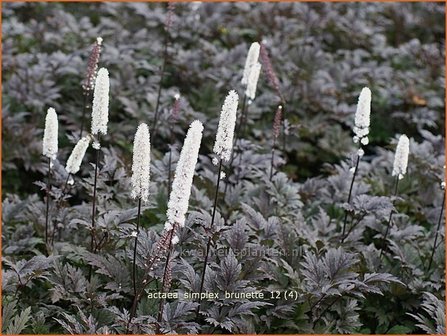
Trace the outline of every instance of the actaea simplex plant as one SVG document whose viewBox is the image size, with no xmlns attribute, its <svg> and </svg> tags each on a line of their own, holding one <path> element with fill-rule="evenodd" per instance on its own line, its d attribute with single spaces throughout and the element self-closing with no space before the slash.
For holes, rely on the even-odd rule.
<svg viewBox="0 0 447 336">
<path fill-rule="evenodd" d="M 150 271 L 164 258 L 164 263 L 161 292 L 169 291 L 172 280 L 172 251 L 179 240 L 177 233 L 185 224 L 185 218 L 188 208 L 195 169 L 202 138 L 203 126 L 197 119 L 190 126 L 181 151 L 170 193 L 167 214 L 167 220 L 142 279 L 137 279 L 136 267 L 138 236 L 140 224 L 142 203 L 149 199 L 150 167 L 150 142 L 149 127 L 144 123 L 139 125 L 134 138 L 131 197 L 138 200 L 138 209 L 134 234 L 133 262 L 132 267 L 133 299 L 126 331 L 132 331 L 132 321 L 135 316 L 138 303 L 150 281 Z M 100 246 L 95 230 L 96 204 L 96 194 L 100 148 L 100 135 L 106 135 L 109 109 L 109 74 L 106 68 L 100 68 L 95 79 L 92 109 L 92 122 L 91 133 L 81 138 L 76 145 L 66 163 L 66 171 L 69 176 L 77 173 L 91 141 L 96 151 L 92 206 L 91 244 L 91 252 L 96 253 Z M 223 104 L 213 151 L 215 155 L 213 163 L 218 166 L 210 229 L 213 227 L 218 201 L 219 189 L 223 165 L 231 160 L 233 150 L 239 97 L 235 91 L 230 91 Z M 363 145 L 367 145 L 370 124 L 371 92 L 368 88 L 362 88 L 355 117 L 354 142 L 359 144 L 347 201 L 351 202 L 354 183 L 361 159 L 364 154 Z M 56 159 L 58 143 L 58 120 L 55 110 L 50 107 L 46 118 L 43 145 L 43 155 L 48 158 L 48 168 L 46 206 L 45 241 L 49 245 L 49 228 L 51 220 L 50 201 L 52 160 Z M 392 175 L 395 176 L 394 197 L 397 193 L 399 180 L 406 174 L 410 140 L 403 134 L 398 141 Z M 257 82 L 261 66 L 255 61 L 247 80 L 247 89 L 243 98 L 254 99 Z M 272 155 L 270 170 L 270 180 L 273 175 L 275 142 L 278 137 L 283 106 L 279 105 L 274 119 Z M 202 292 L 211 246 L 211 235 L 206 246 L 206 252 L 201 275 L 200 292 Z M 346 210 L 343 222 L 341 238 L 341 244 L 349 237 L 350 229 L 346 234 L 348 213 Z M 159 332 L 162 321 L 165 301 L 160 299 L 157 320 L 157 331 Z M 247 119 L 245 107 L 243 106 L 239 126 L 243 129 Z M 383 238 L 385 242 L 392 223 L 392 211 L 389 218 Z M 445 199 L 445 194 L 437 227 L 439 231 Z M 196 315 L 199 315 L 201 302 L 199 300 Z M 433 249 L 435 249 L 438 236 L 437 232 Z M 428 266 L 430 270 L 434 252 Z"/>
</svg>

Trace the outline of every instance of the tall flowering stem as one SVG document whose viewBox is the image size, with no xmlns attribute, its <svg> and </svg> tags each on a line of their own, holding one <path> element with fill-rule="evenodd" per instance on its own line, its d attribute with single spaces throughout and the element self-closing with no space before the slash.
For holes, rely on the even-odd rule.
<svg viewBox="0 0 447 336">
<path fill-rule="evenodd" d="M 404 176 L 406 174 L 408 162 L 409 148 L 409 139 L 405 134 L 400 136 L 396 150 L 393 167 L 392 176 L 395 176 L 394 191 L 393 195 L 395 199 L 396 195 L 397 197 L 399 180 L 401 180 Z M 391 223 L 393 212 L 391 209 L 387 225 L 386 231 L 383 238 L 385 244 L 391 225 Z M 383 253 L 383 247 L 380 253 L 380 258 Z"/>
<path fill-rule="evenodd" d="M 132 275 L 134 291 L 134 296 L 137 297 L 136 272 L 136 267 L 137 249 L 141 212 L 141 205 L 142 201 L 147 202 L 149 194 L 150 172 L 150 136 L 148 126 L 144 123 L 139 125 L 134 140 L 133 156 L 132 175 L 131 182 L 132 188 L 131 197 L 138 200 L 138 206 L 136 230 L 134 234 L 135 238 L 133 256 L 133 264 Z"/>
<path fill-rule="evenodd" d="M 96 152 L 95 166 L 93 191 L 92 210 L 91 246 L 91 250 L 94 254 L 96 251 L 95 237 L 96 233 L 96 225 L 95 221 L 96 215 L 96 197 L 97 187 L 98 171 L 100 151 L 100 134 L 107 135 L 107 128 L 109 108 L 109 89 L 110 91 L 109 74 L 106 68 L 101 68 L 98 72 L 95 82 L 93 97 L 91 131 L 92 135 L 97 136 L 96 141 L 92 144 Z M 91 270 L 90 268 L 89 279 L 91 275 Z"/>
<path fill-rule="evenodd" d="M 134 298 L 130 312 L 130 315 L 127 327 L 128 332 L 132 320 L 135 314 L 138 302 L 144 292 L 145 287 L 150 283 L 149 279 L 150 273 L 153 269 L 156 263 L 163 255 L 166 251 L 170 251 L 173 246 L 179 242 L 175 232 L 180 228 L 184 227 L 185 223 L 186 213 L 188 209 L 195 168 L 197 161 L 202 137 L 203 127 L 202 123 L 197 120 L 192 122 L 188 131 L 181 151 L 174 178 L 172 190 L 168 203 L 167 218 L 164 228 L 164 232 L 157 243 L 153 251 L 153 255 L 146 264 L 144 277 L 141 288 L 137 290 L 137 294 Z M 165 265 L 164 274 L 167 274 L 166 268 L 169 264 Z M 158 312 L 161 317 L 163 312 Z"/>
<path fill-rule="evenodd" d="M 99 157 L 100 153 L 100 149 L 96 147 L 95 165 L 94 178 L 92 206 L 92 219 L 91 240 L 90 249 L 92 253 L 96 253 L 96 238 L 95 240 L 96 232 L 96 220 L 95 222 L 96 216 L 96 198 L 98 173 Z M 89 280 L 91 276 L 91 268 L 89 274 Z M 100 139 L 100 136 L 98 133 L 98 143 Z"/>
<path fill-rule="evenodd" d="M 162 84 L 164 80 L 165 73 L 165 69 L 167 64 L 168 54 L 168 47 L 170 40 L 170 29 L 172 25 L 172 19 L 175 7 L 175 4 L 172 2 L 168 2 L 168 11 L 165 22 L 164 29 L 164 41 L 163 58 L 163 62 L 160 71 L 160 78 L 158 86 L 157 98 L 153 123 L 154 132 L 153 133 L 153 137 L 155 138 L 157 134 L 158 128 L 159 111 L 160 103 L 161 96 Z"/>
<path fill-rule="evenodd" d="M 208 262 L 211 245 L 212 238 L 212 234 L 211 230 L 214 224 L 215 217 L 217 205 L 219 186 L 221 177 L 222 167 L 222 160 L 219 160 L 219 164 L 217 176 L 216 188 L 214 198 L 212 217 L 210 225 L 210 235 L 207 242 L 204 262 L 203 264 L 203 268 L 201 276 L 201 280 L 199 290 L 199 305 L 196 311 L 196 318 L 198 318 L 200 309 L 201 301 L 202 303 L 201 295 L 203 291 L 204 282 L 205 278 L 206 270 Z"/>
<path fill-rule="evenodd" d="M 365 87 L 362 90 L 359 96 L 355 117 L 354 126 L 353 130 L 355 134 L 353 138 L 354 143 L 359 143 L 359 149 L 357 153 L 356 162 L 355 166 L 353 170 L 353 176 L 351 180 L 348 196 L 347 203 L 350 204 L 354 182 L 356 177 L 361 157 L 365 154 L 361 147 L 368 144 L 368 138 L 370 122 L 371 100 L 371 92 L 369 88 Z M 348 215 L 348 211 L 345 209 L 345 214 L 343 222 L 343 227 L 341 237 L 341 243 L 343 243 L 346 238 L 345 234 Z"/>
<path fill-rule="evenodd" d="M 137 217 L 136 228 L 134 245 L 133 256 L 133 257 L 132 277 L 134 293 L 134 297 L 138 296 L 137 295 L 136 274 L 136 266 L 137 248 L 139 229 L 140 225 L 141 207 L 141 199 L 142 198 L 138 199 L 138 208 Z"/>
<path fill-rule="evenodd" d="M 443 216 L 443 213 L 445 205 L 446 194 L 445 191 L 445 183 L 444 181 L 441 185 L 444 190 L 443 197 L 440 214 L 439 215 L 437 226 L 434 243 L 427 270 L 427 274 L 430 271 L 434 256 L 437 245 L 438 238 L 441 225 Z"/>
<path fill-rule="evenodd" d="M 213 160 L 213 163 L 218 166 L 217 178 L 216 185 L 212 215 L 210 226 L 210 235 L 208 239 L 201 278 L 199 293 L 200 298 L 203 288 L 206 271 L 209 255 L 211 245 L 212 235 L 211 231 L 214 224 L 217 206 L 218 195 L 221 177 L 223 162 L 227 162 L 230 160 L 232 151 L 234 133 L 238 103 L 238 94 L 233 90 L 228 93 L 228 94 L 223 104 L 214 146 L 213 151 L 216 156 Z M 198 317 L 200 309 L 201 298 L 199 301 L 199 305 L 196 312 L 196 316 Z"/>
<path fill-rule="evenodd" d="M 273 176 L 274 160 L 274 152 L 277 138 L 279 137 L 281 125 L 282 113 L 282 105 L 279 105 L 275 114 L 273 125 L 273 140 L 271 154 L 271 160 L 270 175 L 269 180 L 271 181 Z"/>
<path fill-rule="evenodd" d="M 50 201 L 51 181 L 51 158 L 48 158 L 48 170 L 47 181 L 46 200 L 46 205 L 45 224 L 45 241 L 48 246 L 49 225 L 49 219 Z"/>
<path fill-rule="evenodd" d="M 51 176 L 52 160 L 56 159 L 58 148 L 58 118 L 56 112 L 54 108 L 49 108 L 46 115 L 43 141 L 42 150 L 42 154 L 48 158 L 48 166 L 46 198 L 45 228 L 45 241 L 48 246 L 49 222 L 50 195 L 51 185 Z"/>
<path fill-rule="evenodd" d="M 393 212 L 391 209 L 389 216 L 385 233 L 383 239 L 383 240 L 385 244 L 388 235 L 391 224 L 391 223 Z M 399 179 L 397 175 L 394 180 L 394 188 L 393 197 L 395 197 L 397 196 L 399 181 Z M 380 254 L 380 258 L 382 256 L 383 252 L 383 248 L 381 248 Z"/>
<path fill-rule="evenodd" d="M 91 95 L 94 88 L 95 80 L 96 75 L 102 46 L 102 38 L 98 37 L 95 42 L 92 49 L 88 59 L 87 68 L 83 83 L 82 82 L 83 96 L 83 109 L 81 122 L 81 126 L 79 138 L 82 138 L 84 128 L 85 120 L 85 115 L 90 106 Z"/>
<path fill-rule="evenodd" d="M 349 204 L 351 200 L 353 187 L 356 175 L 357 175 L 359 165 L 360 161 L 360 155 L 357 155 L 356 159 L 356 163 L 353 170 L 353 176 L 351 180 L 348 196 L 347 201 L 348 205 Z M 343 228 L 341 238 L 341 242 L 342 244 L 347 237 L 348 236 L 345 236 L 346 227 L 348 215 L 348 211 L 346 210 L 345 209 L 345 214 L 343 222 Z"/>
<path fill-rule="evenodd" d="M 174 229 L 171 229 L 169 237 L 168 252 L 165 263 L 163 274 L 162 286 L 161 293 L 165 293 L 169 291 L 172 280 L 172 262 L 171 255 L 173 246 L 176 241 L 174 235 Z M 162 321 L 163 316 L 165 299 L 160 299 L 159 306 L 158 317 L 157 315 L 158 327 L 157 334 L 161 333 L 159 329 Z"/>
</svg>

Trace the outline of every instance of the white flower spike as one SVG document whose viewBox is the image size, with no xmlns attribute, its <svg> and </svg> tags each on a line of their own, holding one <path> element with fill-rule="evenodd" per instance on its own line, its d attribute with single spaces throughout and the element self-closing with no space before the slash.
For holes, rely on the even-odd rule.
<svg viewBox="0 0 447 336">
<path fill-rule="evenodd" d="M 354 131 L 355 135 L 353 139 L 355 143 L 360 142 L 364 145 L 368 144 L 369 141 L 367 136 L 369 133 L 370 120 L 371 102 L 371 93 L 370 88 L 364 87 L 361 92 L 358 101 L 357 108 L 355 116 L 355 123 L 353 131 Z"/>
<path fill-rule="evenodd" d="M 87 149 L 90 143 L 91 138 L 92 137 L 88 135 L 80 139 L 75 146 L 72 152 L 67 161 L 66 166 L 66 171 L 70 174 L 76 174 L 79 170 Z"/>
<path fill-rule="evenodd" d="M 247 85 L 249 81 L 250 72 L 251 72 L 253 66 L 258 63 L 258 60 L 260 52 L 260 45 L 257 41 L 251 44 L 251 45 L 248 52 L 245 65 L 243 72 L 243 75 L 241 83 L 244 85 Z"/>
<path fill-rule="evenodd" d="M 149 194 L 150 172 L 150 136 L 148 127 L 144 122 L 138 126 L 134 139 L 133 156 L 132 174 L 131 183 L 132 187 L 131 198 L 140 198 L 143 202 L 147 202 Z"/>
<path fill-rule="evenodd" d="M 248 82 L 246 90 L 246 96 L 252 100 L 254 100 L 256 93 L 257 85 L 260 73 L 261 67 L 261 63 L 257 62 L 252 68 L 249 75 Z"/>
<path fill-rule="evenodd" d="M 217 156 L 217 157 L 227 163 L 230 160 L 233 143 L 234 131 L 235 127 L 238 102 L 239 97 L 235 90 L 230 90 L 223 104 L 214 146 L 213 151 Z M 213 160 L 214 164 L 217 164 L 218 160 Z"/>
<path fill-rule="evenodd" d="M 396 149 L 394 163 L 393 167 L 392 176 L 396 176 L 397 175 L 399 179 L 402 179 L 406 173 L 407 169 L 408 162 L 409 148 L 409 141 L 408 137 L 404 134 L 400 136 Z"/>
<path fill-rule="evenodd" d="M 202 137 L 203 127 L 202 123 L 197 120 L 192 122 L 186 136 L 180 155 L 176 169 L 171 192 L 168 204 L 167 216 L 167 220 L 165 224 L 165 230 L 167 231 L 171 230 L 174 226 L 176 224 L 182 228 L 185 224 L 185 216 L 188 209 L 189 201 L 195 169 Z"/>
<path fill-rule="evenodd" d="M 58 150 L 58 118 L 56 112 L 54 108 L 49 108 L 46 116 L 45 123 L 45 127 L 43 141 L 43 155 L 53 160 L 56 159 L 57 154 Z"/>
<path fill-rule="evenodd" d="M 101 68 L 98 72 L 95 83 L 93 99 L 92 112 L 92 119 L 91 132 L 95 135 L 99 133 L 106 135 L 107 133 L 107 128 L 109 108 L 109 90 L 110 86 L 109 81 L 109 74 L 107 69 Z"/>
</svg>

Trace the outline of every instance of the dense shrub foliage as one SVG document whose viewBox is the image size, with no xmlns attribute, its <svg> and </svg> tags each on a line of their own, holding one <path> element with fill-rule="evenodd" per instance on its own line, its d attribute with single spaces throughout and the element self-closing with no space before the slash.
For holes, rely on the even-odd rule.
<svg viewBox="0 0 447 336">
<path fill-rule="evenodd" d="M 443 208 L 445 147 L 444 4 L 432 3 L 178 3 L 168 16 L 167 4 L 125 3 L 3 3 L 2 181 L 3 329 L 5 333 L 297 333 L 445 333 L 445 261 Z M 84 105 L 83 82 L 91 47 L 99 35 L 103 38 L 99 66 L 107 68 L 111 78 L 108 135 L 102 135 L 97 167 L 95 247 L 92 252 L 92 204 L 97 150 L 90 146 L 78 173 L 68 176 L 64 166 L 79 137 Z M 254 41 L 262 41 L 271 63 L 271 70 L 264 61 L 254 101 L 248 104 L 246 126 L 238 130 L 240 140 L 230 163 L 224 163 L 214 223 L 210 228 L 218 171 L 212 151 L 222 104 L 229 90 L 237 90 L 241 108 L 244 89 L 240 82 L 248 48 Z M 189 124 L 198 118 L 205 126 L 185 226 L 178 231 L 178 241 L 171 250 L 169 272 L 165 268 L 166 253 L 154 261 L 162 239 L 172 176 Z M 148 202 L 142 204 L 136 256 L 136 282 L 142 293 L 133 313 L 133 254 L 138 202 L 130 196 L 133 138 L 138 125 L 143 122 L 149 126 L 151 146 L 151 179 Z M 372 96 L 369 144 L 363 146 L 364 155 L 358 162 L 351 199 L 347 202 L 358 151 L 352 132 L 358 96 L 363 87 L 370 87 Z M 41 154 L 46 111 L 54 106 L 59 118 L 59 149 L 50 178 L 49 238 L 45 243 L 48 159 Z M 393 160 L 399 135 L 406 134 L 410 140 L 408 170 L 394 191 Z M 187 296 L 199 292 L 204 260 L 208 246 L 210 250 L 202 292 L 219 294 L 219 298 L 191 299 Z M 167 292 L 180 296 L 162 300 L 154 297 L 165 288 L 166 273 L 170 278 Z M 279 104 L 284 105 L 282 126 L 272 125 Z M 155 117 L 162 67 L 164 75 L 160 91 L 159 116 Z M 83 132 L 90 129 L 90 109 Z M 175 94 L 182 95 L 176 107 Z M 277 88 L 271 81 L 276 74 Z"/>
</svg>

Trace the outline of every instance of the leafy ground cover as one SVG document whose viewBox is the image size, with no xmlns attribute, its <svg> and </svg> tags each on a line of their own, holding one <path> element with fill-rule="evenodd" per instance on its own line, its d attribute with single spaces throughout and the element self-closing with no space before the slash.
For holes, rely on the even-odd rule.
<svg viewBox="0 0 447 336">
<path fill-rule="evenodd" d="M 383 333 L 392 334 L 445 333 L 445 243 L 444 239 L 445 171 L 445 48 L 444 3 L 204 3 L 153 4 L 140 3 L 3 3 L 2 108 L 2 330 L 6 333 L 257 333 Z M 184 228 L 178 229 L 178 243 L 169 246 L 169 254 L 160 252 L 173 176 L 189 124 L 200 119 L 204 129 Z M 102 38 L 99 67 L 107 68 L 110 78 L 109 122 L 99 150 L 90 145 L 78 172 L 68 175 L 65 166 L 81 132 L 90 133 L 91 93 L 85 95 L 85 75 L 93 46 L 98 36 Z M 237 141 L 231 163 L 224 163 L 220 180 L 213 150 L 222 103 L 231 89 L 239 94 Z M 132 196 L 133 139 L 139 123 L 147 123 L 151 139 L 149 200 L 140 204 Z M 261 71 L 254 100 L 245 100 L 246 118 L 240 119 L 245 88 L 241 81 L 247 53 L 252 42 L 262 42 Z M 359 144 L 353 141 L 353 129 L 359 93 L 368 86 L 372 97 L 368 142 L 361 145 L 364 155 L 359 159 Z M 47 108 L 57 111 L 59 148 L 48 184 L 48 158 L 41 154 Z M 398 140 L 403 133 L 409 137 L 408 169 L 400 180 L 391 174 Z M 140 221 L 135 266 L 134 257 L 137 217 Z M 96 201 L 95 227 L 92 223 L 92 199 Z M 140 296 L 135 300 L 134 275 Z M 194 293 L 208 293 L 202 301 Z"/>
</svg>

